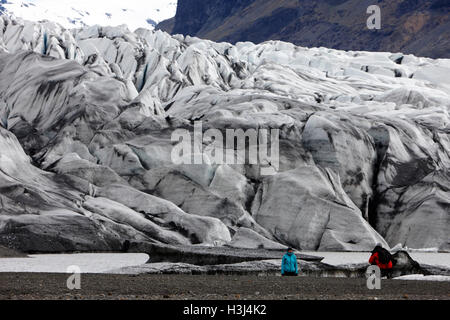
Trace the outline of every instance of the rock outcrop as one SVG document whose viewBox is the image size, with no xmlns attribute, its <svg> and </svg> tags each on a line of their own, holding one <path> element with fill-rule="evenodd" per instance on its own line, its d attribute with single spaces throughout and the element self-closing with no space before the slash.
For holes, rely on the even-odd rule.
<svg viewBox="0 0 450 320">
<path fill-rule="evenodd" d="M 233 247 L 225 246 L 219 247 L 164 245 L 158 244 L 145 244 L 136 242 L 129 244 L 128 251 L 133 252 L 142 252 L 147 253 L 150 257 L 149 263 L 169 262 L 172 263 L 186 263 L 199 266 L 210 265 L 228 264 L 252 261 L 258 261 L 274 259 L 280 259 L 287 251 L 279 248 L 269 248 L 271 249 L 259 248 L 256 250 L 252 248 Z M 323 260 L 323 257 L 299 253 L 296 253 L 298 259 L 311 262 L 319 262 Z"/>
<path fill-rule="evenodd" d="M 21 253 L 2 246 L 0 246 L 0 258 L 19 258 L 26 257 L 26 254 Z"/>
<path fill-rule="evenodd" d="M 269 256 L 259 255 L 259 259 L 253 259 L 247 256 L 247 260 L 240 261 L 235 255 L 230 256 L 230 261 L 221 264 L 219 259 L 206 259 L 207 264 L 195 264 L 194 259 L 182 261 L 186 256 L 178 256 L 182 259 L 177 260 L 174 255 L 169 255 L 169 258 L 160 262 L 152 262 L 142 265 L 117 269 L 108 271 L 108 273 L 117 274 L 139 275 L 140 274 L 193 274 L 197 275 L 201 274 L 216 275 L 220 274 L 235 275 L 280 275 L 281 259 L 269 258 Z M 369 266 L 368 263 L 340 265 L 332 265 L 313 259 L 307 259 L 308 257 L 298 255 L 299 276 L 318 277 L 364 278 L 365 278 Z M 424 265 L 420 265 L 410 257 L 408 252 L 398 252 L 393 255 L 396 264 L 390 277 L 403 280 L 405 276 L 412 275 L 421 275 L 437 279 L 447 279 L 450 274 L 450 269 L 442 267 L 441 268 Z"/>
</svg>

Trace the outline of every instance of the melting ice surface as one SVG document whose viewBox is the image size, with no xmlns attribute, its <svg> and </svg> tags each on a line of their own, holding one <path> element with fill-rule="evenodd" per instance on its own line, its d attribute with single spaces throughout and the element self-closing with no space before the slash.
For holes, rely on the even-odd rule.
<svg viewBox="0 0 450 320">
<path fill-rule="evenodd" d="M 30 255 L 29 258 L 8 258 L 0 259 L 0 272 L 16 272 L 49 273 L 66 273 L 69 266 L 78 266 L 82 273 L 104 273 L 112 269 L 134 266 L 144 264 L 149 260 L 149 256 L 145 254 L 97 254 L 66 254 L 44 255 Z"/>
<path fill-rule="evenodd" d="M 450 281 L 450 276 L 442 276 L 436 275 L 430 276 L 426 276 L 418 274 L 419 275 L 410 275 L 393 278 L 396 280 L 406 280 L 417 281 L 421 280 L 428 281 Z"/>
<path fill-rule="evenodd" d="M 317 255 L 324 257 L 323 263 L 333 265 L 337 265 L 356 264 L 361 263 L 368 262 L 370 256 L 369 252 L 304 252 L 302 252 L 306 254 Z M 415 260 L 421 264 L 425 264 L 445 267 L 450 268 L 450 253 L 424 252 L 408 252 L 411 257 Z"/>
<path fill-rule="evenodd" d="M 145 264 L 149 259 L 148 254 L 67 254 L 45 255 L 32 255 L 28 258 L 4 258 L 0 259 L 0 272 L 24 272 L 47 273 L 66 273 L 68 267 L 74 265 L 80 267 L 82 273 L 107 273 L 112 270 L 117 269 Z M 363 263 L 368 261 L 370 253 L 366 252 L 305 252 L 303 253 L 318 255 L 325 257 L 323 262 L 328 264 L 335 265 Z M 437 265 L 450 268 L 450 253 L 441 253 L 413 252 L 409 254 L 417 261 L 423 264 Z M 421 278 L 423 281 L 428 279 Z"/>
</svg>

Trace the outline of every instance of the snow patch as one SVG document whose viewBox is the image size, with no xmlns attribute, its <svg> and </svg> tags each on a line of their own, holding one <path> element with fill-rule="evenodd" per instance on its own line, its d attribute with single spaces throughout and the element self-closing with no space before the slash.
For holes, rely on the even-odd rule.
<svg viewBox="0 0 450 320">
<path fill-rule="evenodd" d="M 398 280 L 417 281 L 433 281 L 446 282 L 450 281 L 450 276 L 442 276 L 436 275 L 426 276 L 421 274 L 417 274 L 415 275 L 408 275 L 395 278 L 394 279 L 394 280 Z"/>
</svg>

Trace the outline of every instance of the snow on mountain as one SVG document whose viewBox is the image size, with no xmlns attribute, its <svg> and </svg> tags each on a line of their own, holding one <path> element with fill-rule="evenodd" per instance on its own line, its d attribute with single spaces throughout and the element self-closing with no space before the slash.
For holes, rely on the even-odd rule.
<svg viewBox="0 0 450 320">
<path fill-rule="evenodd" d="M 107 26 L 115 26 L 126 24 L 132 30 L 142 27 L 146 28 L 153 29 L 156 24 L 163 20 L 173 17 L 176 14 L 177 0 L 130 0 L 126 1 L 120 0 L 28 0 L 3 0 L 3 5 L 6 14 L 32 21 L 36 21 L 47 20 L 56 22 L 67 28 L 84 27 L 97 24 Z"/>
<path fill-rule="evenodd" d="M 125 27 L 94 27 L 66 30 L 51 22 L 13 21 L 4 15 L 0 18 L 0 244 L 21 250 L 42 252 L 127 250 L 131 244 L 205 245 L 262 248 L 276 243 L 305 250 L 336 251 L 368 251 L 378 243 L 393 246 L 399 244 L 412 248 L 435 248 L 450 251 L 450 115 L 450 60 L 421 58 L 398 53 L 348 52 L 319 48 L 308 49 L 284 42 L 272 41 L 257 45 L 250 43 L 217 43 L 192 37 L 142 29 L 132 32 Z M 279 172 L 272 176 L 264 176 L 259 172 L 264 164 L 175 164 L 170 157 L 173 149 L 172 133 L 179 128 L 192 130 L 196 120 L 204 122 L 204 130 L 215 129 L 222 133 L 230 129 L 280 129 Z M 226 145 L 224 153 L 237 155 L 239 147 Z M 205 149 L 214 149 L 220 143 L 203 141 Z"/>
</svg>

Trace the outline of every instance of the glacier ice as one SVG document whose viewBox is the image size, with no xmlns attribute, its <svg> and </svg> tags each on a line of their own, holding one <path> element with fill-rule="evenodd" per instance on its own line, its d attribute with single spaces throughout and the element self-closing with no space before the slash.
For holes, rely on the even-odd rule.
<svg viewBox="0 0 450 320">
<path fill-rule="evenodd" d="M 131 32 L 126 26 L 108 27 L 95 26 L 69 30 L 53 22 L 33 22 L 0 16 L 0 244 L 27 251 L 46 252 L 77 251 L 125 251 L 129 242 L 242 247 L 293 247 L 306 250 L 358 251 L 371 250 L 377 242 L 393 246 L 400 242 L 411 249 L 431 247 L 449 251 L 450 211 L 450 83 L 448 74 L 450 60 L 436 60 L 397 53 L 347 52 L 321 48 L 305 48 L 278 41 L 270 41 L 257 45 L 248 42 L 232 45 L 142 29 Z M 259 165 L 178 165 L 171 162 L 171 134 L 179 128 L 193 130 L 195 122 L 201 120 L 205 129 L 280 129 L 280 173 L 270 177 L 261 176 Z"/>
</svg>

